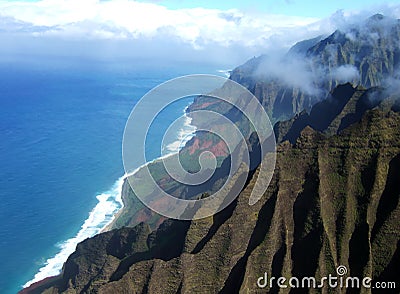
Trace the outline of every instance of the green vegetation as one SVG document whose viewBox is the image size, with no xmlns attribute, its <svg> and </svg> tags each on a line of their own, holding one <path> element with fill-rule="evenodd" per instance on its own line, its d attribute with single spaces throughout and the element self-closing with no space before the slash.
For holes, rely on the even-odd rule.
<svg viewBox="0 0 400 294">
<path fill-rule="evenodd" d="M 136 225 L 132 228 L 121 228 L 104 233 L 80 243 L 65 265 L 63 272 L 57 279 L 41 286 L 48 293 L 114 293 L 259 293 L 255 282 L 265 272 L 276 277 L 321 277 L 335 274 L 338 265 L 345 265 L 352 276 L 368 276 L 381 281 L 398 281 L 398 268 L 400 252 L 400 185 L 400 114 L 397 99 L 382 88 L 368 88 L 380 84 L 384 72 L 392 74 L 399 56 L 398 42 L 400 38 L 400 25 L 397 21 L 388 35 L 378 30 L 380 40 L 366 44 L 364 39 L 349 38 L 339 31 L 309 47 L 305 54 L 314 61 L 313 65 L 330 69 L 344 63 L 355 65 L 360 71 L 363 87 L 354 87 L 350 84 L 338 85 L 337 79 L 324 80 L 320 86 L 332 91 L 326 100 L 311 107 L 311 98 L 297 89 L 286 89 L 278 80 L 259 80 L 252 74 L 263 58 L 255 58 L 233 71 L 232 78 L 240 82 L 254 92 L 268 111 L 274 114 L 275 118 L 289 116 L 305 108 L 312 111 L 300 113 L 288 121 L 280 121 L 275 127 L 279 142 L 275 174 L 267 190 L 259 202 L 249 207 L 248 200 L 259 173 L 258 168 L 251 174 L 245 187 L 235 201 L 224 210 L 211 217 L 194 221 L 166 221 L 141 206 L 129 186 L 124 184 L 124 209 L 115 222 L 115 226 Z M 185 189 L 167 176 L 164 168 L 157 161 L 149 166 L 156 181 L 170 192 L 185 197 L 196 199 L 207 197 L 224 182 L 224 159 L 222 155 L 216 178 L 196 191 Z M 207 134 L 197 135 L 180 154 L 188 169 L 197 170 L 195 159 L 200 150 L 210 150 L 220 142 Z M 229 105 L 216 103 L 209 97 L 198 97 L 190 109 L 212 108 L 234 116 L 235 112 Z M 377 30 L 376 23 L 381 18 L 375 15 L 365 25 Z M 144 182 L 140 189 L 151 195 L 151 187 Z M 236 122 L 240 128 L 246 129 L 246 123 L 240 119 Z M 309 293 L 320 293 L 318 288 Z"/>
</svg>

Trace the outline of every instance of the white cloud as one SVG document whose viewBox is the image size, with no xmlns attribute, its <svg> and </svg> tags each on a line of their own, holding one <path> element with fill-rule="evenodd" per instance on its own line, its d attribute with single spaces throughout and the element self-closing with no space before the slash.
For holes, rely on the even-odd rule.
<svg viewBox="0 0 400 294">
<path fill-rule="evenodd" d="M 177 59 L 192 60 L 197 56 L 199 61 L 222 61 L 233 66 L 242 63 L 247 59 L 265 53 L 275 55 L 285 53 L 287 49 L 298 41 L 332 33 L 337 27 L 345 27 L 354 19 L 363 19 L 377 12 L 381 12 L 391 16 L 400 16 L 400 6 L 383 5 L 382 8 L 362 11 L 339 11 L 328 18 L 322 19 L 270 14 L 256 11 L 246 12 L 235 9 L 224 10 L 200 8 L 184 9 L 169 9 L 153 1 L 152 3 L 127 0 L 104 1 L 100 0 L 43 0 L 34 2 L 26 1 L 0 1 L 0 36 L 3 41 L 0 47 L 1 58 L 20 52 L 39 52 L 44 55 L 49 54 L 59 54 L 63 56 L 71 54 L 91 56 L 104 53 L 108 56 L 173 57 Z"/>
<path fill-rule="evenodd" d="M 282 59 L 276 56 L 264 56 L 258 67 L 254 73 L 255 76 L 276 80 L 290 87 L 299 88 L 307 94 L 312 95 L 318 95 L 319 89 L 314 84 L 316 77 L 316 73 L 311 70 L 310 62 L 307 58 L 296 56 L 293 56 Z"/>
<path fill-rule="evenodd" d="M 332 78 L 339 81 L 340 82 L 359 82 L 360 78 L 360 74 L 358 70 L 355 66 L 351 65 L 344 65 L 336 68 L 332 70 Z"/>
<path fill-rule="evenodd" d="M 86 0 L 44 0 L 37 2 L 11 1 L 0 1 L 0 15 L 14 18 L 19 21 L 30 23 L 41 35 L 58 35 L 79 38 L 151 38 L 161 34 L 167 34 L 178 38 L 199 48 L 209 43 L 215 43 L 226 46 L 236 43 L 242 43 L 249 47 L 254 46 L 265 46 L 265 41 L 281 32 L 306 26 L 318 20 L 314 18 L 292 17 L 280 15 L 270 15 L 266 14 L 254 15 L 245 14 L 237 10 L 223 10 L 199 8 L 170 10 L 163 6 L 153 3 L 144 3 L 126 0 L 108 1 Z"/>
</svg>

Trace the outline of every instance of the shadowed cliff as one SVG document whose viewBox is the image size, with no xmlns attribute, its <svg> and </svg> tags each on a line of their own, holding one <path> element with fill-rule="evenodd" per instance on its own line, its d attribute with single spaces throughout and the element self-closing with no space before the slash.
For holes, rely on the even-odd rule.
<svg viewBox="0 0 400 294">
<path fill-rule="evenodd" d="M 137 226 L 116 229 L 85 240 L 68 259 L 61 275 L 27 288 L 24 293 L 292 293 L 371 293 L 363 289 L 299 289 L 257 288 L 257 279 L 265 273 L 277 277 L 314 277 L 318 279 L 335 273 L 339 264 L 347 267 L 349 276 L 370 277 L 375 281 L 392 281 L 400 283 L 398 275 L 400 244 L 400 202 L 400 121 L 398 92 L 384 86 L 387 77 L 395 75 L 399 60 L 400 25 L 398 21 L 375 15 L 359 26 L 353 27 L 344 32 L 338 31 L 326 38 L 321 37 L 298 44 L 287 54 L 288 61 L 303 55 L 307 63 L 294 64 L 298 68 L 324 78 L 298 87 L 287 84 L 294 81 L 271 75 L 266 66 L 273 64 L 264 56 L 251 60 L 233 71 L 231 78 L 250 89 L 276 121 L 275 130 L 278 143 L 276 169 L 272 180 L 261 200 L 252 206 L 247 203 L 259 173 L 259 142 L 251 135 L 248 140 L 252 150 L 252 172 L 248 176 L 246 186 L 232 204 L 215 216 L 196 221 L 166 221 L 133 202 L 128 202 L 118 224 Z M 223 179 L 229 158 L 219 144 L 205 135 L 198 135 L 189 142 L 183 152 L 216 149 L 221 156 L 215 179 L 202 189 L 186 190 L 168 181 L 163 182 L 172 193 L 194 197 L 218 188 L 219 180 Z M 198 97 L 188 110 L 205 109 L 216 110 L 235 120 L 241 128 L 246 129 L 246 123 L 239 118 L 235 109 L 206 97 Z M 124 185 L 127 198 L 134 199 L 128 185 Z M 341 85 L 343 74 L 353 79 Z"/>
<path fill-rule="evenodd" d="M 343 265 L 349 269 L 349 276 L 370 276 L 376 281 L 398 281 L 395 269 L 398 265 L 400 212 L 398 183 L 400 179 L 400 116 L 396 111 L 375 109 L 366 111 L 359 121 L 342 130 L 339 135 L 324 134 L 306 126 L 292 145 L 287 141 L 278 146 L 277 162 L 274 177 L 262 199 L 253 206 L 248 206 L 248 199 L 258 174 L 258 170 L 250 177 L 247 185 L 235 202 L 217 215 L 198 221 L 166 221 L 153 233 L 147 225 L 141 224 L 133 228 L 125 228 L 104 233 L 80 243 L 75 253 L 70 256 L 64 267 L 63 274 L 44 293 L 245 293 L 260 293 L 255 281 L 265 272 L 274 276 L 295 277 L 315 276 L 317 279 L 335 273 L 338 266 Z M 338 289 L 325 292 L 344 293 Z M 279 292 L 273 288 L 263 292 Z M 310 293 L 320 293 L 311 288 Z"/>
</svg>

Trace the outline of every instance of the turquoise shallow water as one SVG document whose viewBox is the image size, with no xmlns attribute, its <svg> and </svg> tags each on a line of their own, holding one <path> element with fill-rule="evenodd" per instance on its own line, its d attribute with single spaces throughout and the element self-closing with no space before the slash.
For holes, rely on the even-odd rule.
<svg viewBox="0 0 400 294">
<path fill-rule="evenodd" d="M 214 69 L 196 65 L 174 66 L 149 66 L 144 63 L 110 62 L 102 63 L 83 60 L 53 60 L 44 62 L 32 60 L 28 62 L 0 62 L 0 223 L 0 293 L 15 293 L 41 269 L 46 275 L 51 267 L 44 268 L 45 263 L 51 261 L 54 268 L 61 266 L 64 257 L 58 253 L 68 246 L 74 246 L 74 238 L 84 238 L 98 231 L 112 216 L 119 206 L 114 196 L 118 188 L 118 180 L 124 174 L 121 157 L 121 143 L 125 123 L 134 104 L 151 88 L 171 78 L 190 73 L 218 73 Z M 190 101 L 186 100 L 174 105 L 160 119 L 171 121 L 182 114 L 184 108 Z M 160 156 L 160 146 L 152 143 L 146 154 L 148 160 Z M 162 137 L 162 128 L 155 127 L 151 134 L 152 141 Z"/>
</svg>

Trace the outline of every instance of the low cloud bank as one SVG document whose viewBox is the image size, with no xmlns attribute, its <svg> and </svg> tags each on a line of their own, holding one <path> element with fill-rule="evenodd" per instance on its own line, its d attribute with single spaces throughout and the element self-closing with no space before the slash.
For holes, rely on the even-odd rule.
<svg viewBox="0 0 400 294">
<path fill-rule="evenodd" d="M 147 3 L 125 0 L 111 1 L 89 0 L 85 1 L 75 0 L 44 0 L 40 1 L 0 1 L 0 35 L 3 40 L 0 53 L 10 56 L 24 49 L 26 53 L 56 54 L 89 55 L 100 57 L 121 56 L 138 57 L 149 56 L 183 61 L 193 59 L 201 60 L 234 66 L 244 62 L 249 58 L 265 53 L 284 52 L 296 42 L 320 35 L 328 35 L 338 28 L 348 26 L 355 19 L 362 19 L 377 12 L 396 17 L 400 17 L 400 5 L 382 5 L 361 11 L 338 11 L 330 17 L 323 19 L 250 12 L 244 12 L 237 9 L 224 10 L 200 8 L 182 9 L 169 9 L 157 3 Z"/>
</svg>

